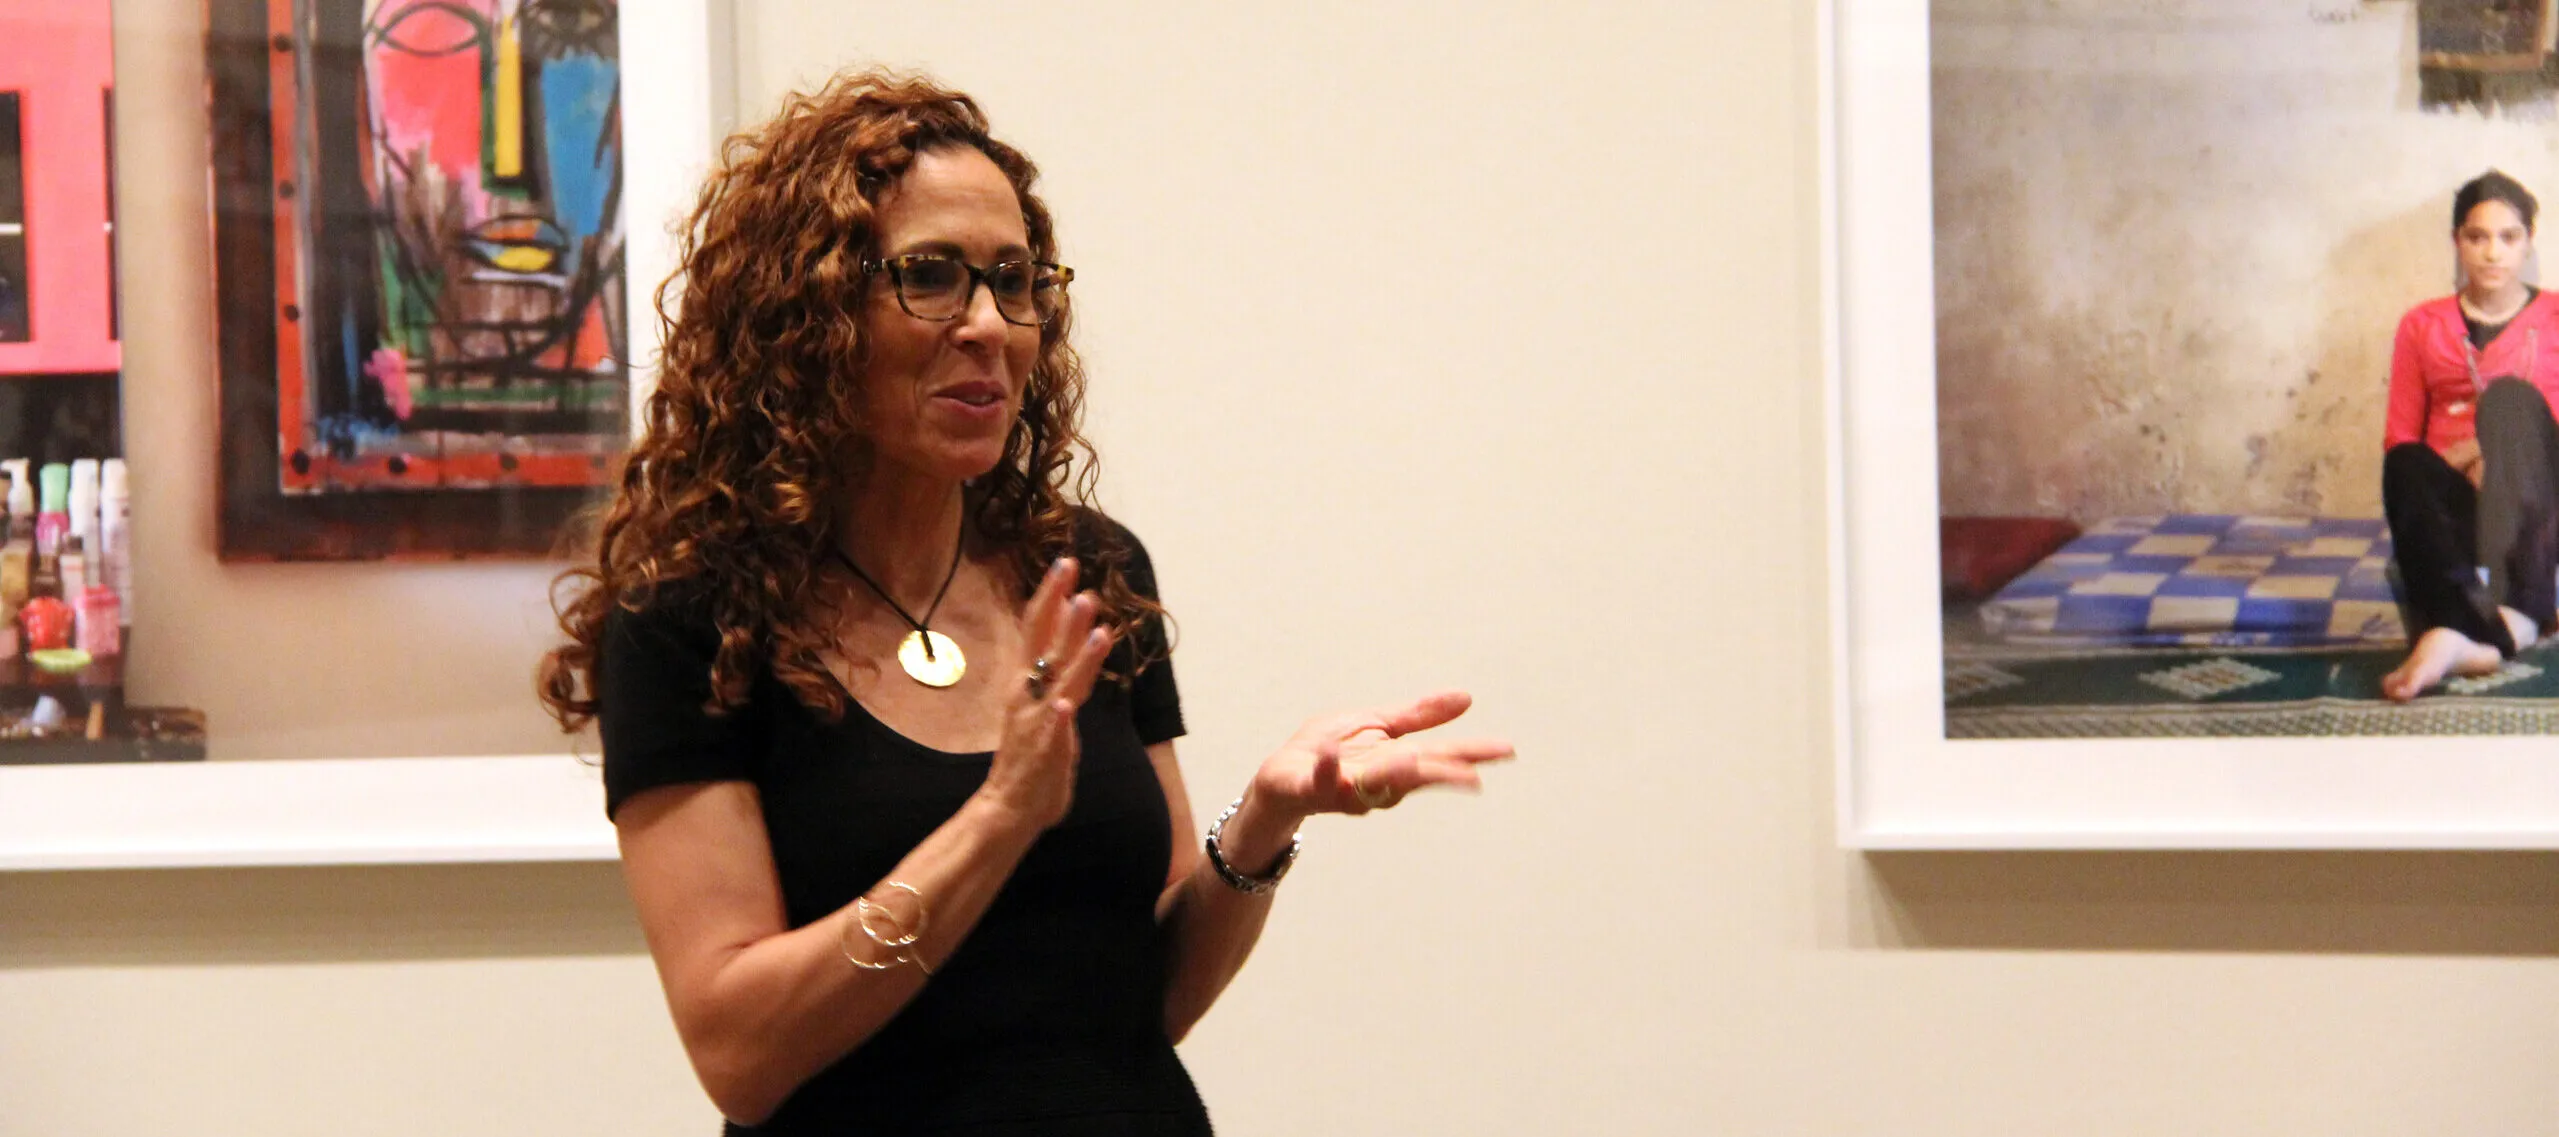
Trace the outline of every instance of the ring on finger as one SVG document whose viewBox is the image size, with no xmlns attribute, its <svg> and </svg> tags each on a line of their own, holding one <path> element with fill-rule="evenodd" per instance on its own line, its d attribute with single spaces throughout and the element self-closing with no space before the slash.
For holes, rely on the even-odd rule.
<svg viewBox="0 0 2559 1137">
<path fill-rule="evenodd" d="M 1382 809 L 1390 807 L 1396 803 L 1396 795 L 1390 787 L 1373 790 L 1367 785 L 1364 776 L 1353 776 L 1352 787 L 1357 798 L 1365 807 L 1372 809 Z"/>
<path fill-rule="evenodd" d="M 1046 697 L 1051 673 L 1051 663 L 1044 657 L 1037 657 L 1031 663 L 1031 668 L 1025 679 L 1025 688 L 1030 697 L 1036 699 Z"/>
</svg>

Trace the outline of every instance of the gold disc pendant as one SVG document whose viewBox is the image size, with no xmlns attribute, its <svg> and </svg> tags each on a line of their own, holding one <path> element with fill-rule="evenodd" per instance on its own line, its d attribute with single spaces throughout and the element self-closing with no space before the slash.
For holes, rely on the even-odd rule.
<svg viewBox="0 0 2559 1137">
<path fill-rule="evenodd" d="M 934 688 L 947 688 L 957 683 L 966 673 L 966 661 L 958 645 L 944 633 L 929 631 L 910 631 L 901 643 L 898 655 L 904 671 L 917 682 Z M 927 636 L 930 636 L 930 652 L 928 657 Z"/>
</svg>

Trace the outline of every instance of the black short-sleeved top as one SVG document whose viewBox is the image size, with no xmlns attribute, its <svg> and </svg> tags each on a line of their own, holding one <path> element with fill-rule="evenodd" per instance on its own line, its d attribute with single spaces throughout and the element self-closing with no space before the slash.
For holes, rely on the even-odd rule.
<svg viewBox="0 0 2559 1137">
<path fill-rule="evenodd" d="M 764 1125 L 730 1134 L 1203 1135 L 1210 1131 L 1204 1108 L 1163 1030 L 1165 950 L 1153 909 L 1168 872 L 1172 838 L 1164 792 L 1143 747 L 1184 733 L 1172 665 L 1159 658 L 1126 685 L 1101 681 L 1077 719 L 1082 748 L 1073 803 L 1063 821 L 1036 841 L 978 924 L 907 1006 L 864 1044 L 802 1085 Z M 617 611 L 604 628 L 597 677 L 608 815 L 633 795 L 658 786 L 736 780 L 756 786 L 791 927 L 825 918 L 874 885 L 981 786 L 991 755 L 938 752 L 895 733 L 850 699 L 841 721 L 827 722 L 764 672 L 745 706 L 720 717 L 704 712 L 716 637 L 704 610 L 671 591 L 642 614 Z M 1135 592 L 1157 595 L 1150 560 L 1131 534 L 1093 513 L 1087 525 L 1108 530 L 1130 552 L 1125 572 Z M 1150 620 L 1114 650 L 1109 669 L 1127 676 L 1138 645 L 1161 647 L 1161 624 Z"/>
</svg>

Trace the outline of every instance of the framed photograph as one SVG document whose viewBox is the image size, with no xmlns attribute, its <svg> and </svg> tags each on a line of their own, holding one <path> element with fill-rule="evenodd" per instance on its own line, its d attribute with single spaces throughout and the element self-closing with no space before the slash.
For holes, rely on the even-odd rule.
<svg viewBox="0 0 2559 1137">
<path fill-rule="evenodd" d="M 507 757 L 367 758 L 0 766 L 0 869 L 63 869 L 225 865 L 608 859 L 615 854 L 593 755 L 556 754 Z M 622 215 L 628 218 L 621 310 L 650 312 L 649 291 L 675 268 L 673 234 L 714 158 L 719 109 L 728 99 L 729 20 L 726 0 L 621 0 L 616 50 L 625 68 L 651 77 L 621 92 L 623 120 L 649 126 L 631 131 L 621 152 Z M 630 327 L 633 399 L 645 392 L 657 343 L 653 320 L 633 320 Z"/>
<path fill-rule="evenodd" d="M 1824 35 L 1839 818 L 1842 842 L 1857 848 L 2559 848 L 2559 655 L 2533 627 L 2499 651 L 2437 659 L 2412 644 L 2447 623 L 2430 598 L 2531 580 L 2477 522 L 2456 542 L 2460 573 L 2434 568 L 2384 478 L 2402 443 L 2465 458 L 2428 415 L 2468 416 L 2468 400 L 2421 388 L 2419 312 L 2452 313 L 2465 276 L 2455 207 L 2489 173 L 2523 187 L 2559 187 L 2559 153 L 2514 100 L 2552 107 L 2556 84 L 2499 87 L 2488 109 L 2429 85 L 2420 45 L 2441 42 L 2445 4 L 2382 0 L 2151 6 L 1975 0 L 1836 0 Z M 2451 314 L 2444 358 L 2487 364 L 2465 391 L 2507 378 L 2538 387 L 2536 331 L 2499 341 L 2508 324 Z M 2524 329 L 2540 304 L 2528 208 L 2516 212 Z M 2534 24 L 2525 50 L 2547 53 L 2546 24 Z"/>
<path fill-rule="evenodd" d="M 208 45 L 224 402 L 220 542 L 225 559 L 357 559 L 551 553 L 569 516 L 593 502 L 628 434 L 630 327 L 623 174 L 625 60 L 620 50 L 621 0 L 210 0 Z"/>
</svg>

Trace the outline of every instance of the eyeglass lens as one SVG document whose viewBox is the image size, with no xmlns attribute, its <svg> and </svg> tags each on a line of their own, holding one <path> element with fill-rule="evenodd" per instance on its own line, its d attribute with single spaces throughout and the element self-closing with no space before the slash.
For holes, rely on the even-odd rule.
<svg viewBox="0 0 2559 1137">
<path fill-rule="evenodd" d="M 1057 268 L 1028 261 L 1003 262 L 981 270 L 953 258 L 934 256 L 909 256 L 890 261 L 902 304 L 910 314 L 920 319 L 947 320 L 960 316 L 968 306 L 978 280 L 983 280 L 992 294 L 1000 314 L 1010 322 L 1027 325 L 1041 324 L 1054 317 L 1063 300 L 1064 283 Z"/>
</svg>

